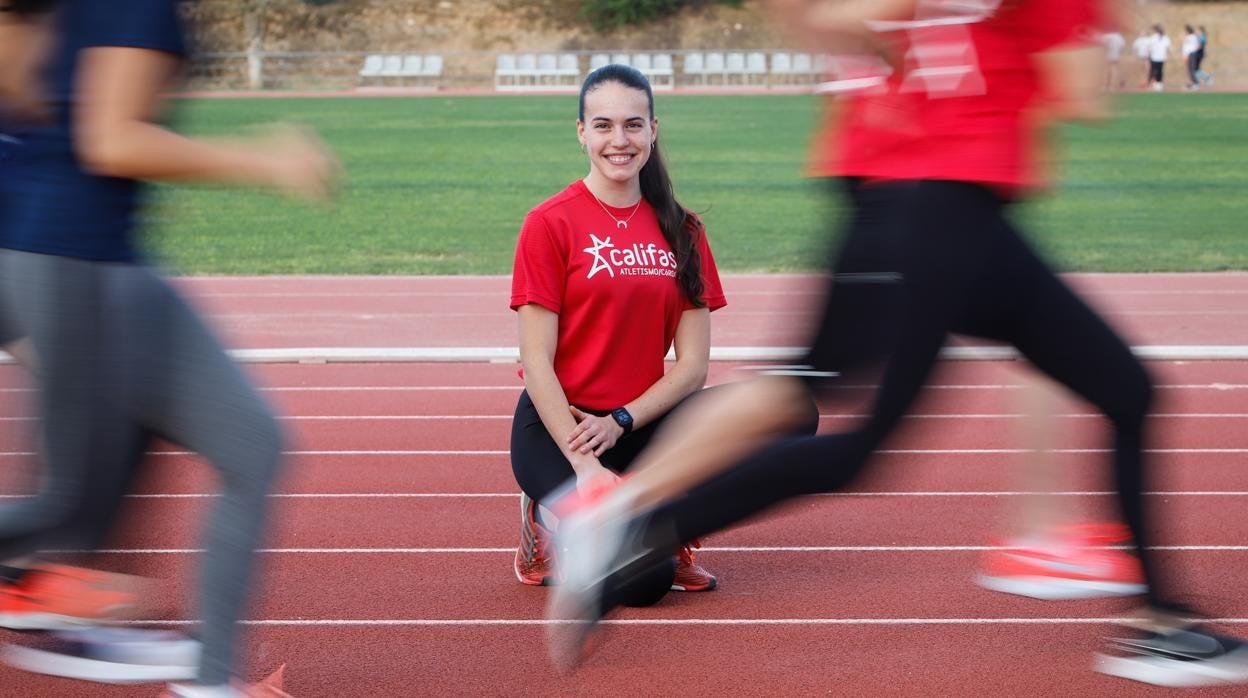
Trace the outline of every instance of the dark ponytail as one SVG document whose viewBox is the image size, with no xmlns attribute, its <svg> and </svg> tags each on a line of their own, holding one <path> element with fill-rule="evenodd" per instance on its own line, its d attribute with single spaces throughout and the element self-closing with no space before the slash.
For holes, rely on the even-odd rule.
<svg viewBox="0 0 1248 698">
<path fill-rule="evenodd" d="M 675 254 L 677 262 L 676 281 L 691 304 L 698 308 L 705 307 L 700 255 L 696 243 L 704 233 L 703 225 L 696 215 L 681 205 L 675 196 L 671 180 L 660 153 L 657 141 L 652 146 L 648 159 L 639 173 L 641 194 L 655 211 L 664 237 Z M 650 117 L 654 119 L 654 101 L 651 85 L 641 72 L 628 66 L 611 63 L 588 74 L 580 92 L 578 113 L 580 120 L 584 121 L 586 95 L 603 83 L 614 82 L 644 92 L 647 97 Z"/>
</svg>

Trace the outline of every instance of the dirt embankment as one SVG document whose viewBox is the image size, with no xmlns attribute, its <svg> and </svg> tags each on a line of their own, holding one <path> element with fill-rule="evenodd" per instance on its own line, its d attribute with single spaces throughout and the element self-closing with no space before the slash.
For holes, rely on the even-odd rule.
<svg viewBox="0 0 1248 698">
<path fill-rule="evenodd" d="M 715 48 L 770 48 L 786 45 L 756 5 L 748 2 L 741 8 L 712 6 L 690 10 L 671 18 L 644 26 L 606 34 L 596 33 L 578 16 L 580 3 L 571 0 L 344 0 L 324 5 L 311 5 L 295 0 L 269 0 L 264 13 L 264 48 L 269 51 L 417 52 L 430 53 L 585 50 Z M 242 51 L 247 47 L 247 31 L 243 3 L 227 0 L 201 0 L 187 6 L 200 31 L 203 51 Z"/>
<path fill-rule="evenodd" d="M 757 0 L 748 0 L 740 7 L 709 5 L 687 10 L 672 18 L 606 34 L 594 32 L 578 15 L 581 3 L 576 0 L 341 0 L 321 5 L 294 0 L 202 0 L 186 5 L 198 26 L 203 52 L 234 52 L 247 50 L 249 30 L 243 7 L 263 3 L 262 46 L 265 51 L 313 51 L 439 53 L 473 64 L 472 71 L 492 72 L 491 54 L 502 52 L 733 49 L 777 49 L 795 44 L 771 22 Z M 1179 46 L 1183 24 L 1207 25 L 1211 36 L 1208 67 L 1229 85 L 1248 73 L 1248 2 L 1173 3 L 1162 0 L 1126 0 L 1128 43 L 1139 29 L 1160 21 Z"/>
</svg>

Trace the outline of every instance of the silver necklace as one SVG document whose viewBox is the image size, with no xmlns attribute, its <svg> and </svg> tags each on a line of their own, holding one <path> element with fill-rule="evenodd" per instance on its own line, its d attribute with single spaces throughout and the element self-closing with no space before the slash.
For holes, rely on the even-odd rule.
<svg viewBox="0 0 1248 698">
<path fill-rule="evenodd" d="M 628 229 L 628 224 L 638 211 L 644 197 L 639 198 L 631 213 L 624 219 L 620 219 L 614 216 L 594 193 L 586 187 L 587 190 L 602 209 L 616 224 L 618 229 Z"/>
</svg>

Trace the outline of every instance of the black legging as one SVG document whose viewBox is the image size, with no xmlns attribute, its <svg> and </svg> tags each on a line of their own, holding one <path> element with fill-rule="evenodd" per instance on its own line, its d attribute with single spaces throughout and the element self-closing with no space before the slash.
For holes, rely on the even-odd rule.
<svg viewBox="0 0 1248 698">
<path fill-rule="evenodd" d="M 573 469 L 545 427 L 527 391 L 522 391 L 518 401 L 512 427 L 510 450 L 513 473 L 521 489 L 535 501 L 541 501 L 574 476 Z M 618 473 L 626 472 L 652 440 L 664 422 L 678 409 L 702 395 L 715 392 L 716 388 L 708 388 L 687 397 L 673 409 L 646 425 L 623 437 L 599 458 L 602 465 Z M 811 400 L 808 418 L 791 432 L 795 435 L 814 435 L 818 426 L 818 408 Z"/>
<path fill-rule="evenodd" d="M 927 181 L 850 187 L 856 211 L 835 266 L 822 321 L 807 362 L 820 371 L 839 371 L 851 380 L 874 361 L 883 367 L 869 419 L 855 431 L 779 441 L 653 514 L 650 541 L 658 546 L 671 546 L 670 532 L 685 540 L 719 530 L 792 497 L 846 487 L 861 471 L 870 456 L 908 410 L 928 376 L 949 333 L 958 332 L 1011 343 L 1040 370 L 1099 408 L 1114 425 L 1114 470 L 1120 507 L 1138 548 L 1152 603 L 1166 605 L 1148 546 L 1142 493 L 1145 481 L 1142 452 L 1145 418 L 1154 392 L 1149 376 L 1126 344 L 1037 257 L 1003 215 L 1004 202 L 984 187 L 958 182 Z"/>
</svg>

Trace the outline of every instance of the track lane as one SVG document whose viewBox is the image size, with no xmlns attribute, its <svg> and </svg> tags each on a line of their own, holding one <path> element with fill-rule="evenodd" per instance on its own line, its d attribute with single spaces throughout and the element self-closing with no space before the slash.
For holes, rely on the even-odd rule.
<svg viewBox="0 0 1248 698">
<path fill-rule="evenodd" d="M 518 499 L 478 498 L 458 499 L 274 499 L 273 525 L 264 547 L 275 548 L 383 548 L 504 547 L 514 545 L 519 537 Z M 783 515 L 772 515 L 713 536 L 714 546 L 772 546 L 977 545 L 1002 531 L 1016 501 L 979 498 L 929 497 L 906 500 L 890 497 L 802 497 L 782 508 Z M 1248 517 L 1242 516 L 1244 507 L 1213 498 L 1164 496 L 1149 498 L 1166 530 L 1153 531 L 1158 545 L 1238 545 L 1248 543 Z M 144 549 L 197 548 L 204 514 L 213 499 L 132 499 L 127 502 L 132 525 L 125 527 L 115 547 Z M 1112 501 L 1107 497 L 1076 504 L 1101 518 L 1112 516 Z"/>
</svg>

